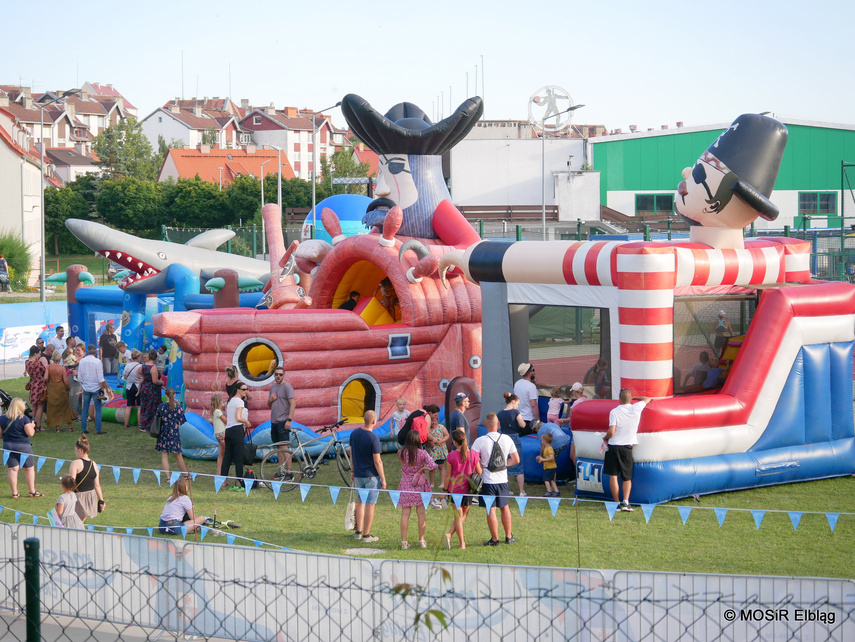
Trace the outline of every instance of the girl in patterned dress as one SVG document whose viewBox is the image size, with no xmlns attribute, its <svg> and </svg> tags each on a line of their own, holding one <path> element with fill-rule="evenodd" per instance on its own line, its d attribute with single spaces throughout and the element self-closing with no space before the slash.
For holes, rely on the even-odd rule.
<svg viewBox="0 0 855 642">
<path fill-rule="evenodd" d="M 156 411 L 156 415 L 160 417 L 161 425 L 155 448 L 162 453 L 162 469 L 168 476 L 169 472 L 169 464 L 168 453 L 174 454 L 177 466 L 182 472 L 187 473 L 182 452 L 179 428 L 186 420 L 183 410 L 180 405 L 175 399 L 175 390 L 168 387 L 165 392 L 167 398 L 167 402 L 160 404 Z"/>
<path fill-rule="evenodd" d="M 420 492 L 429 492 L 430 488 L 423 472 L 436 469 L 437 465 L 428 453 L 420 448 L 421 442 L 418 431 L 412 430 L 407 433 L 404 447 L 399 451 L 398 456 L 402 466 L 402 474 L 398 489 L 401 493 L 397 506 L 402 509 L 401 520 L 400 524 L 401 528 L 402 549 L 409 549 L 409 544 L 407 540 L 408 525 L 412 507 L 416 507 L 418 522 L 419 547 L 423 548 L 427 547 L 425 540 L 426 520 L 425 509 Z M 414 484 L 414 479 L 417 475 L 420 479 Z"/>
<path fill-rule="evenodd" d="M 42 427 L 42 417 L 45 407 L 45 400 L 43 400 L 43 396 L 46 392 L 47 383 L 44 378 L 45 373 L 48 364 L 40 349 L 35 345 L 30 348 L 29 357 L 25 364 L 25 371 L 30 376 L 29 387 L 29 401 L 34 413 L 34 422 L 36 427 L 36 431 L 45 431 Z"/>
</svg>

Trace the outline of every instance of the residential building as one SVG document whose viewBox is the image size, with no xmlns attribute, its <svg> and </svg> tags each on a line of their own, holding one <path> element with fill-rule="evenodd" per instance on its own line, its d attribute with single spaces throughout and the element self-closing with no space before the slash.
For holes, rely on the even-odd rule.
<svg viewBox="0 0 855 642">
<path fill-rule="evenodd" d="M 107 104 L 114 104 L 120 106 L 126 115 L 126 117 L 138 118 L 138 109 L 110 84 L 103 85 L 96 83 L 85 82 L 81 88 L 81 97 L 89 96 L 101 103 L 107 108 Z M 108 114 L 110 110 L 108 107 Z"/>
<path fill-rule="evenodd" d="M 358 163 L 367 163 L 369 167 L 368 172 L 368 177 L 377 177 L 379 164 L 379 155 L 375 152 L 367 147 L 361 142 L 357 142 L 351 149 L 351 156 L 354 161 Z"/>
<path fill-rule="evenodd" d="M 198 100 L 194 98 L 189 100 L 173 99 L 141 120 L 142 130 L 149 140 L 153 148 L 157 148 L 160 136 L 168 143 L 179 140 L 185 148 L 194 148 L 203 143 L 223 149 L 234 149 L 253 143 L 251 132 L 244 129 L 240 122 L 241 110 L 229 98 L 221 99 L 217 97 L 210 99 L 206 98 Z"/>
<path fill-rule="evenodd" d="M 233 149 L 217 149 L 207 145 L 200 145 L 192 149 L 170 149 L 158 176 L 158 181 L 164 181 L 170 178 L 182 178 L 191 179 L 198 175 L 202 180 L 217 184 L 224 188 L 233 183 L 237 175 L 250 175 L 259 177 L 277 173 L 277 165 L 281 154 L 276 150 L 249 145 L 245 148 Z M 294 178 L 295 174 L 286 155 L 282 152 L 282 180 Z"/>
<path fill-rule="evenodd" d="M 76 149 L 62 148 L 47 148 L 45 152 L 46 156 L 46 164 L 50 163 L 54 175 L 65 184 L 74 181 L 81 175 L 101 172 L 100 168 L 91 155 L 80 154 Z M 36 152 L 40 152 L 40 146 L 36 146 Z"/>
<path fill-rule="evenodd" d="M 313 134 L 316 128 L 315 139 L 318 145 L 317 156 L 319 164 L 322 158 L 328 158 L 344 144 L 346 132 L 333 126 L 330 117 L 319 113 L 314 116 L 315 120 L 313 128 L 312 110 L 287 107 L 278 111 L 272 103 L 267 107 L 250 109 L 241 120 L 242 127 L 251 132 L 254 142 L 259 145 L 268 145 L 283 149 L 291 161 L 294 171 L 299 178 L 309 180 L 315 171 L 314 165 Z"/>
</svg>

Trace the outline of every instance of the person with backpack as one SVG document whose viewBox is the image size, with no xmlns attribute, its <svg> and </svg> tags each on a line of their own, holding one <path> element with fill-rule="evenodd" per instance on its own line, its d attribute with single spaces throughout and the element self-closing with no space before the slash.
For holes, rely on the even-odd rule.
<svg viewBox="0 0 855 642">
<path fill-rule="evenodd" d="M 479 455 L 482 467 L 483 486 L 481 493 L 482 497 L 491 496 L 495 498 L 487 513 L 487 523 L 491 538 L 483 544 L 487 546 L 495 546 L 499 545 L 496 507 L 501 511 L 501 519 L 505 534 L 505 544 L 512 544 L 517 542 L 512 533 L 512 518 L 509 502 L 510 493 L 507 472 L 508 466 L 513 466 L 520 462 L 520 455 L 511 437 L 498 433 L 499 423 L 496 413 L 491 412 L 486 415 L 485 420 L 486 434 L 476 439 L 471 449 Z"/>
</svg>

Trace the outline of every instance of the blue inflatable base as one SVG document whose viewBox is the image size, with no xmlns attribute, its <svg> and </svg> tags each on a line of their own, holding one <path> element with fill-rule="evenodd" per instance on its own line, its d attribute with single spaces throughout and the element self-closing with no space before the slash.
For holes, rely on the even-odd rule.
<svg viewBox="0 0 855 642">
<path fill-rule="evenodd" d="M 809 481 L 855 474 L 855 441 L 851 438 L 816 444 L 785 447 L 758 452 L 751 452 L 672 461 L 635 463 L 633 470 L 632 489 L 630 499 L 632 503 L 656 504 L 692 496 L 755 488 L 786 483 Z M 580 458 L 577 462 L 576 495 L 612 500 L 608 476 L 603 473 L 603 461 Z"/>
</svg>

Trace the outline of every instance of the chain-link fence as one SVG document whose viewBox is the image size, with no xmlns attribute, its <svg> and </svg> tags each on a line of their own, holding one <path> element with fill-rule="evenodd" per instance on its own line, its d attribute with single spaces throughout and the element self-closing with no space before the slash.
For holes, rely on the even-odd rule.
<svg viewBox="0 0 855 642">
<path fill-rule="evenodd" d="M 756 639 L 855 640 L 855 584 L 850 580 L 709 575 L 358 559 L 349 557 L 211 544 L 25 525 L 2 525 L 0 544 L 0 637 L 4 640 L 153 640 L 183 636 L 235 640 L 478 640 L 671 640 Z"/>
</svg>

